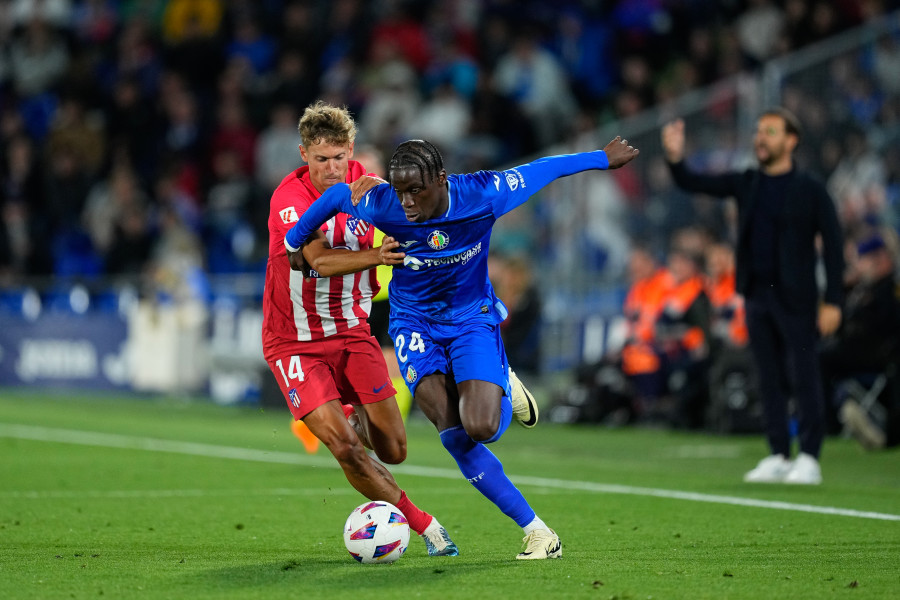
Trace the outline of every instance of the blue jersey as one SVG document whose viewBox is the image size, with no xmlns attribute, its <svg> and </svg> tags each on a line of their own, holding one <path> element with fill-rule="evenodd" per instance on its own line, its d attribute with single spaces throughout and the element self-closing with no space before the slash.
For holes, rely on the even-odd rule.
<svg viewBox="0 0 900 600">
<path fill-rule="evenodd" d="M 532 195 L 557 178 L 592 169 L 606 169 L 609 161 L 602 151 L 548 157 L 504 171 L 482 171 L 472 174 L 448 175 L 449 206 L 444 214 L 422 223 L 408 222 L 397 195 L 388 183 L 371 189 L 357 206 L 352 205 L 350 189 L 346 183 L 333 185 L 307 209 L 285 238 L 286 245 L 298 248 L 314 230 L 338 212 L 344 212 L 369 222 L 400 243 L 399 251 L 405 252 L 404 267 L 395 267 L 389 290 L 392 311 L 436 323 L 449 323 L 474 320 L 497 324 L 507 318 L 506 308 L 496 296 L 488 278 L 487 261 L 491 230 L 497 218 L 522 204 Z"/>
</svg>

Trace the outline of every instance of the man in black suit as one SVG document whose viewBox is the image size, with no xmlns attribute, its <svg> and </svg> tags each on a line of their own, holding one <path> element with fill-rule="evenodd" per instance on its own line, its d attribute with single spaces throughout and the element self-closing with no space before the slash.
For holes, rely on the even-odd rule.
<svg viewBox="0 0 900 600">
<path fill-rule="evenodd" d="M 792 155 L 801 137 L 797 118 L 783 108 L 773 108 L 759 116 L 753 147 L 760 168 L 709 176 L 693 172 L 684 164 L 685 144 L 684 122 L 678 119 L 662 127 L 662 146 L 676 184 L 684 190 L 736 199 L 738 208 L 737 291 L 745 297 L 748 328 L 751 346 L 758 370 L 766 420 L 766 435 L 772 453 L 743 477 L 748 482 L 819 484 L 822 478 L 818 459 L 824 435 L 824 401 L 816 350 L 818 335 L 831 336 L 840 324 L 843 262 L 842 236 L 834 204 L 822 184 L 794 166 Z M 791 462 L 787 385 L 796 401 L 799 444 L 798 457 Z M 827 283 L 821 304 L 815 276 L 817 262 L 816 239 L 820 235 Z"/>
</svg>

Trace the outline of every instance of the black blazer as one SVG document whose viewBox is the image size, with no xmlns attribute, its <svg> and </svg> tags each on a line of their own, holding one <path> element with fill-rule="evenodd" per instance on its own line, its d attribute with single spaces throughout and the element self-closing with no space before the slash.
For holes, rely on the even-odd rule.
<svg viewBox="0 0 900 600">
<path fill-rule="evenodd" d="M 776 219 L 777 269 L 776 292 L 783 305 L 794 313 L 816 311 L 818 299 L 818 288 L 816 282 L 817 255 L 815 241 L 816 234 L 821 234 L 826 281 L 823 302 L 840 306 L 842 299 L 842 281 L 844 265 L 842 235 L 834 204 L 823 184 L 809 175 L 794 168 L 787 190 L 788 201 L 783 204 Z M 703 175 L 690 171 L 682 161 L 669 166 L 676 184 L 686 191 L 708 194 L 720 198 L 735 197 L 738 208 L 738 235 L 736 253 L 736 290 L 747 298 L 753 295 L 750 243 L 752 216 L 759 187 L 760 172 L 756 169 L 713 175 Z"/>
</svg>

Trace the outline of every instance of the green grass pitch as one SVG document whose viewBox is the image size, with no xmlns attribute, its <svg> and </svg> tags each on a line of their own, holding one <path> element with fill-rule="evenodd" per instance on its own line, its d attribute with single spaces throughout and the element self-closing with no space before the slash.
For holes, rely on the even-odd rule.
<svg viewBox="0 0 900 600">
<path fill-rule="evenodd" d="M 825 482 L 818 488 L 743 484 L 740 477 L 766 452 L 761 436 L 727 437 L 643 429 L 620 430 L 544 424 L 527 431 L 513 426 L 493 448 L 540 516 L 562 536 L 563 559 L 550 561 L 515 561 L 523 533 L 461 478 L 429 423 L 413 418 L 408 425 L 409 455 L 405 464 L 391 470 L 413 500 L 440 519 L 461 549 L 459 557 L 429 558 L 422 541 L 414 536 L 406 554 L 393 565 L 359 565 L 349 558 L 340 535 L 346 515 L 364 499 L 352 490 L 326 449 L 308 456 L 290 432 L 288 410 L 220 407 L 201 402 L 0 389 L 0 599 L 110 599 L 453 598 L 740 599 L 900 598 L 900 455 L 895 451 L 864 453 L 851 440 L 827 439 L 822 459 Z"/>
</svg>

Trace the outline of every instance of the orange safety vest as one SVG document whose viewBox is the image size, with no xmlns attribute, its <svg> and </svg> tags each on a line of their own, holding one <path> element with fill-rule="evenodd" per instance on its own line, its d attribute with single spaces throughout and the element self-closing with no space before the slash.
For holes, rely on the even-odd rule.
<svg viewBox="0 0 900 600">
<path fill-rule="evenodd" d="M 629 291 L 624 302 L 623 310 L 628 326 L 628 340 L 651 341 L 655 336 L 655 325 L 664 301 L 673 283 L 671 276 L 666 269 L 660 268 L 652 276 L 635 282 Z"/>
<path fill-rule="evenodd" d="M 686 313 L 700 294 L 704 292 L 704 285 L 703 278 L 698 275 L 672 287 L 664 301 L 663 310 L 670 317 L 676 321 Z M 695 326 L 690 327 L 674 340 L 667 340 L 676 342 L 689 351 L 698 350 L 705 342 L 705 336 L 702 328 Z"/>
<path fill-rule="evenodd" d="M 729 340 L 735 347 L 742 347 L 747 344 L 749 338 L 746 323 L 746 317 L 744 301 L 743 297 L 736 292 L 735 277 L 733 270 L 714 280 L 710 279 L 707 284 L 706 290 L 714 313 L 714 320 L 725 320 Z"/>
<path fill-rule="evenodd" d="M 656 335 L 655 326 L 667 293 L 673 282 L 671 276 L 665 268 L 659 268 L 652 276 L 635 282 L 627 294 L 623 307 L 627 325 L 627 340 L 622 352 L 622 369 L 627 376 L 657 372 L 660 367 L 659 358 L 652 344 Z"/>
</svg>

